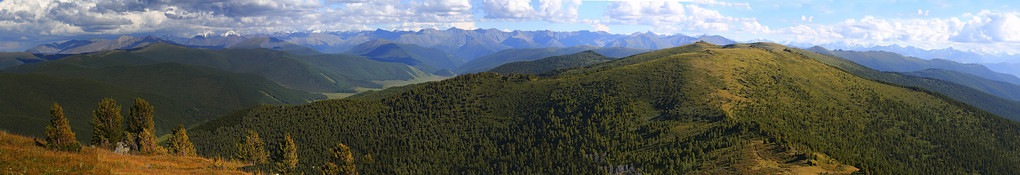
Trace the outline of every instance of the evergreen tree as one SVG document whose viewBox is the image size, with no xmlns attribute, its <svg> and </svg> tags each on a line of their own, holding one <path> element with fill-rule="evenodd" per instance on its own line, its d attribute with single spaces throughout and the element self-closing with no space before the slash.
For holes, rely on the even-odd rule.
<svg viewBox="0 0 1020 175">
<path fill-rule="evenodd" d="M 157 154 L 157 152 L 155 138 L 151 132 L 147 129 L 143 129 L 141 133 L 138 134 L 138 141 L 137 139 L 139 149 L 139 153 L 146 155 L 152 155 Z"/>
<path fill-rule="evenodd" d="M 52 149 L 77 152 L 80 151 L 81 147 L 69 125 L 69 121 L 64 117 L 62 107 L 55 103 L 54 103 L 50 110 L 51 116 L 51 126 L 46 128 L 46 147 Z"/>
<path fill-rule="evenodd" d="M 120 113 L 121 108 L 113 98 L 104 98 L 99 102 L 97 109 L 93 111 L 93 117 L 91 123 L 93 129 L 92 144 L 96 145 L 103 148 L 112 149 L 117 141 L 122 141 L 123 133 L 124 132 L 121 126 L 123 119 Z"/>
<path fill-rule="evenodd" d="M 283 174 L 288 174 L 293 173 L 297 165 L 298 161 L 297 150 L 296 146 L 291 137 L 289 133 L 286 133 L 283 141 L 279 144 L 279 151 L 274 157 L 277 169 Z"/>
<path fill-rule="evenodd" d="M 194 156 L 196 155 L 194 147 L 187 136 L 185 128 L 181 125 L 178 125 L 172 132 L 170 139 L 169 152 L 176 155 L 183 156 Z"/>
<path fill-rule="evenodd" d="M 240 143 L 236 144 L 237 152 L 237 157 L 243 161 L 257 165 L 265 163 L 268 156 L 264 148 L 264 143 L 259 136 L 257 132 L 253 131 L 248 131 L 248 135 L 243 138 Z"/>
<path fill-rule="evenodd" d="M 320 171 L 324 174 L 330 174 L 357 175 L 358 173 L 356 169 L 353 156 L 350 148 L 341 143 L 331 149 L 332 156 L 320 167 Z"/>
<path fill-rule="evenodd" d="M 127 131 L 136 134 L 141 132 L 147 128 L 150 132 L 155 132 L 154 127 L 154 120 L 153 122 L 154 111 L 153 107 L 148 102 L 143 99 L 139 98 L 134 98 L 134 104 L 130 110 L 129 114 L 127 119 L 128 127 Z"/>
</svg>

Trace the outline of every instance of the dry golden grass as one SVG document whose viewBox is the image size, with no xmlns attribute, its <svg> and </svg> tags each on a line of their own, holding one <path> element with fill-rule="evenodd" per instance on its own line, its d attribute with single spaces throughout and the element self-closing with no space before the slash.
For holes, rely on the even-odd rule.
<svg viewBox="0 0 1020 175">
<path fill-rule="evenodd" d="M 245 165 L 239 162 L 223 161 L 198 157 L 126 155 L 119 155 L 107 150 L 99 149 L 92 147 L 84 147 L 80 153 L 54 151 L 36 146 L 33 139 L 4 132 L 0 132 L 0 174 L 246 174 L 237 169 Z"/>
</svg>

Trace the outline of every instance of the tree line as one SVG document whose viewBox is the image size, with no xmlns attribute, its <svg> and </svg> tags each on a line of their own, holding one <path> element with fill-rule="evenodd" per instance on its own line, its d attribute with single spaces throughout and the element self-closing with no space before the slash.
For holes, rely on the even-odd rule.
<svg viewBox="0 0 1020 175">
<path fill-rule="evenodd" d="M 93 110 L 90 124 L 93 130 L 93 135 L 91 139 L 91 144 L 101 149 L 114 150 L 119 153 L 118 148 L 127 148 L 124 153 L 147 155 L 163 155 L 196 156 L 195 147 L 190 141 L 183 126 L 177 126 L 171 133 L 166 147 L 157 144 L 153 118 L 155 113 L 153 106 L 143 99 L 135 97 L 133 105 L 129 110 L 129 114 L 126 118 L 121 115 L 121 107 L 113 98 L 103 98 L 98 104 L 95 110 Z M 69 122 L 63 113 L 63 109 L 58 103 L 54 102 L 50 110 L 51 118 L 51 126 L 46 127 L 46 141 L 43 145 L 50 149 L 73 152 L 80 152 L 83 146 L 75 139 L 75 135 L 72 131 Z M 122 124 L 127 123 L 126 129 Z"/>
</svg>

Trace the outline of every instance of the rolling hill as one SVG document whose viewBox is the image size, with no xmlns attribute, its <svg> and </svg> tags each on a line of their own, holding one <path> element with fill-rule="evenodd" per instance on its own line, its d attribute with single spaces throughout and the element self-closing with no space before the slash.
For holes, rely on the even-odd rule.
<svg viewBox="0 0 1020 175">
<path fill-rule="evenodd" d="M 987 79 L 997 81 L 1007 82 L 1020 85 L 1020 79 L 1013 75 L 995 72 L 981 65 L 975 64 L 965 64 L 943 59 L 924 60 L 919 58 L 904 56 L 893 52 L 875 51 L 862 52 L 856 51 L 846 51 L 840 50 L 832 51 L 819 47 L 816 47 L 808 49 L 819 53 L 837 56 L 880 71 L 911 72 L 929 69 L 942 69 L 971 74 Z"/>
<path fill-rule="evenodd" d="M 29 63 L 41 62 L 46 60 L 35 55 L 31 53 L 25 52 L 0 52 L 0 70 L 5 68 L 19 65 Z"/>
<path fill-rule="evenodd" d="M 464 64 L 464 60 L 459 57 L 449 54 L 439 49 L 427 48 L 411 44 L 402 44 L 387 40 L 377 39 L 357 45 L 347 53 L 363 56 L 373 60 L 385 62 L 394 62 L 401 63 L 416 67 L 420 70 L 428 72 L 435 72 L 444 69 L 450 70 Z"/>
<path fill-rule="evenodd" d="M 589 66 L 558 70 L 541 77 L 525 74 L 482 73 L 463 75 L 447 80 L 375 92 L 381 95 L 363 95 L 358 98 L 319 101 L 308 104 L 291 106 L 261 105 L 238 111 L 189 129 L 200 155 L 233 155 L 233 146 L 245 131 L 256 131 L 272 145 L 285 134 L 293 135 L 304 164 L 300 168 L 306 173 L 316 173 L 311 167 L 322 163 L 330 146 L 342 143 L 351 148 L 359 172 L 363 174 L 487 174 L 510 173 L 537 174 L 585 174 L 606 173 L 690 174 L 863 173 L 892 174 L 1006 174 L 1019 171 L 1020 161 L 1020 124 L 992 114 L 932 91 L 869 80 L 867 76 L 889 75 L 855 75 L 852 64 L 864 70 L 875 71 L 838 58 L 768 43 L 739 44 L 720 46 L 702 42 L 618 59 Z"/>
<path fill-rule="evenodd" d="M 491 72 L 505 74 L 515 73 L 528 74 L 539 74 L 557 69 L 584 66 L 595 64 L 612 60 L 616 58 L 605 56 L 594 51 L 589 50 L 573 54 L 549 57 L 533 61 L 526 61 L 507 63 L 488 71 Z"/>
<path fill-rule="evenodd" d="M 562 48 L 540 48 L 518 49 L 508 49 L 472 60 L 455 69 L 454 72 L 462 74 L 469 73 L 473 73 L 486 71 L 507 63 L 523 61 L 531 61 L 553 56 L 566 55 L 581 52 L 587 50 L 591 50 L 610 57 L 618 58 L 651 51 L 647 49 L 639 49 L 616 47 L 599 48 L 599 47 L 583 45 L 585 46 L 578 46 Z"/>
<path fill-rule="evenodd" d="M 174 43 L 174 42 L 154 36 L 148 36 L 139 38 L 130 36 L 121 36 L 113 40 L 107 39 L 73 40 L 46 44 L 28 49 L 27 52 L 42 54 L 77 54 L 88 53 L 111 50 L 131 49 L 144 47 L 156 43 Z"/>
<path fill-rule="evenodd" d="M 1016 101 L 1020 101 L 1020 85 L 998 81 L 990 80 L 973 75 L 949 70 L 939 69 L 925 69 L 925 70 L 910 72 L 906 72 L 903 74 L 921 77 L 927 77 L 947 81 L 966 86 L 997 96 Z"/>
<path fill-rule="evenodd" d="M 6 69 L 5 72 L 31 72 L 36 67 L 54 62 L 67 63 L 97 68 L 121 65 L 143 65 L 170 62 L 209 67 L 237 73 L 250 73 L 265 77 L 285 87 L 312 92 L 323 92 L 327 93 L 342 92 L 354 92 L 353 87 L 382 87 L 377 83 L 373 83 L 372 80 L 406 80 L 428 75 L 402 64 L 379 62 L 356 56 L 334 54 L 301 56 L 285 52 L 266 49 L 199 49 L 163 43 L 157 43 L 139 49 L 106 51 L 93 54 L 78 55 L 34 65 L 24 65 Z"/>
</svg>

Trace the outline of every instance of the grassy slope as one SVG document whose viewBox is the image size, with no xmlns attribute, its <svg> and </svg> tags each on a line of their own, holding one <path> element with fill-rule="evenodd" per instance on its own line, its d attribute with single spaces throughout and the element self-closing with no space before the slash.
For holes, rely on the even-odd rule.
<svg viewBox="0 0 1020 175">
<path fill-rule="evenodd" d="M 91 147 L 84 147 L 82 152 L 76 153 L 53 151 L 37 146 L 31 138 L 0 132 L 0 156 L 0 174 L 245 174 L 245 172 L 236 170 L 244 165 L 238 162 L 219 161 L 197 157 L 125 155 L 119 155 L 107 150 L 98 149 Z"/>
<path fill-rule="evenodd" d="M 728 48 L 701 43 L 632 56 L 583 68 L 555 70 L 545 78 L 519 74 L 503 75 L 489 73 L 469 74 L 442 81 L 381 91 L 384 95 L 363 95 L 356 99 L 328 100 L 294 106 L 258 106 L 233 113 L 193 128 L 200 155 L 232 154 L 232 146 L 245 130 L 256 130 L 272 144 L 286 133 L 292 134 L 299 145 L 299 154 L 306 162 L 305 172 L 314 173 L 307 165 L 315 165 L 326 158 L 320 154 L 336 143 L 343 143 L 351 147 L 356 156 L 372 155 L 373 163 L 357 158 L 359 170 L 364 174 L 423 173 L 470 173 L 492 174 L 501 172 L 567 174 L 644 172 L 654 174 L 702 173 L 711 174 L 845 173 L 858 168 L 865 172 L 884 174 L 976 173 L 995 174 L 1019 171 L 1014 165 L 1020 163 L 1020 125 L 930 91 L 881 83 L 862 78 L 802 55 L 798 51 L 769 48 L 782 46 L 768 44 L 738 45 Z"/>
<path fill-rule="evenodd" d="M 557 69 L 584 66 L 595 64 L 616 59 L 614 58 L 605 56 L 593 51 L 590 50 L 586 51 L 573 54 L 549 57 L 533 61 L 526 61 L 507 63 L 487 71 L 490 72 L 501 73 L 505 74 L 512 73 L 537 74 Z"/>
<path fill-rule="evenodd" d="M 1003 117 L 1011 119 L 1015 121 L 1020 121 L 1020 102 L 1010 100 L 983 92 L 970 87 L 946 81 L 936 79 L 915 77 L 900 73 L 890 72 L 883 72 L 875 70 L 845 59 L 830 55 L 817 53 L 817 51 L 811 51 L 796 49 L 790 49 L 805 56 L 819 61 L 826 64 L 854 74 L 867 79 L 885 82 L 906 86 L 919 87 L 943 94 L 954 99 L 968 104 Z M 770 47 L 781 50 L 783 46 L 769 45 L 760 45 L 764 47 Z"/>
</svg>

